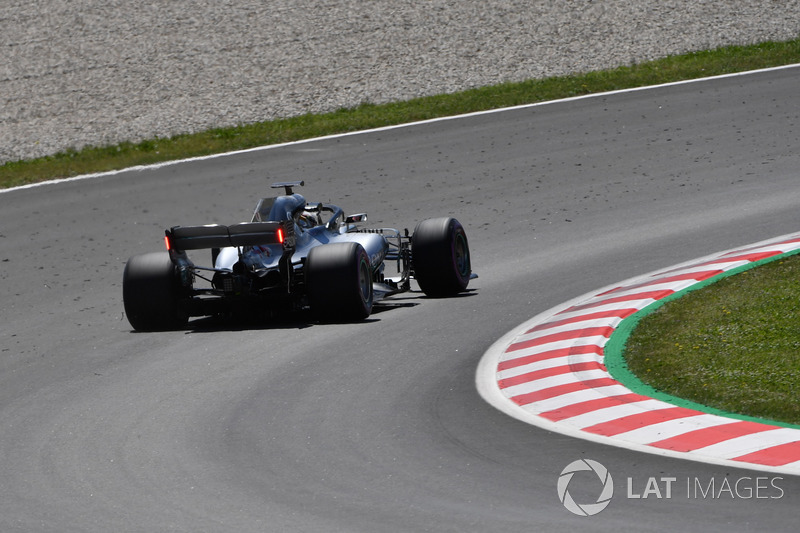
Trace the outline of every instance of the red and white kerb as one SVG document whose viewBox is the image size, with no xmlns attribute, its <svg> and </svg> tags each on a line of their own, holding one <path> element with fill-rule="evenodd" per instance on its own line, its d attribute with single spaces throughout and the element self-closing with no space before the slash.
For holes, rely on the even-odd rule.
<svg viewBox="0 0 800 533">
<path fill-rule="evenodd" d="M 741 266 L 794 251 L 800 248 L 800 233 L 781 240 L 727 252 L 631 281 L 601 293 L 590 295 L 557 312 L 542 315 L 508 342 L 499 357 L 496 368 L 496 382 L 503 396 L 530 415 L 547 422 L 548 429 L 568 429 L 570 434 L 582 435 L 614 444 L 712 462 L 737 464 L 751 468 L 776 467 L 783 471 L 800 473 L 800 429 L 721 416 L 651 398 L 628 389 L 609 373 L 604 362 L 604 348 L 622 321 L 660 299 Z"/>
</svg>

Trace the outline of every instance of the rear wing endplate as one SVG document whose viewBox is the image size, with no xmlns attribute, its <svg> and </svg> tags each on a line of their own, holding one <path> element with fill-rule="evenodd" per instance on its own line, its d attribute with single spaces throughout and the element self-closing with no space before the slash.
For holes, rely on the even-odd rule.
<svg viewBox="0 0 800 533">
<path fill-rule="evenodd" d="M 257 222 L 243 223 L 227 226 L 218 224 L 199 226 L 175 226 L 165 231 L 165 239 L 168 250 L 182 251 L 202 249 L 280 244 L 286 249 L 295 247 L 294 221 L 282 221 L 280 222 Z"/>
</svg>

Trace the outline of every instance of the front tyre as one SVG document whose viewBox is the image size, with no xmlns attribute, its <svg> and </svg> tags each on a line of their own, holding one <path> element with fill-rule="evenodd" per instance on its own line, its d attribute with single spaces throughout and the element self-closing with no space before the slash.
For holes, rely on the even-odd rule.
<svg viewBox="0 0 800 533">
<path fill-rule="evenodd" d="M 126 315 L 132 327 L 138 331 L 159 331 L 179 329 L 185 326 L 188 321 L 188 315 L 180 309 L 179 301 L 180 283 L 168 252 L 154 252 L 131 257 L 126 264 L 123 275 L 123 300 Z"/>
<path fill-rule="evenodd" d="M 358 242 L 345 242 L 322 245 L 311 249 L 307 258 L 305 273 L 308 297 L 312 313 L 319 319 L 326 322 L 356 321 L 365 319 L 370 315 L 373 305 L 373 293 L 371 267 L 366 251 Z"/>
<path fill-rule="evenodd" d="M 467 238 L 463 227 L 456 219 L 449 217 L 423 220 L 418 224 L 412 236 L 412 264 L 415 278 L 423 292 L 429 297 L 440 297 L 453 295 L 465 290 L 469 282 L 471 271 L 470 253 Z"/>
</svg>

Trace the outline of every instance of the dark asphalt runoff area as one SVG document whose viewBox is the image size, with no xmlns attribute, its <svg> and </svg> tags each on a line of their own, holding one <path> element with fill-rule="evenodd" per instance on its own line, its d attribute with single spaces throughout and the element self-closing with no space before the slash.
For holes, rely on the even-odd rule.
<svg viewBox="0 0 800 533">
<path fill-rule="evenodd" d="M 475 390 L 475 369 L 485 350 L 504 333 L 538 313 L 599 287 L 715 252 L 800 230 L 800 69 L 787 69 L 582 99 L 323 140 L 1 193 L 0 204 L 0 529 L 5 532 L 212 531 L 382 532 L 663 531 L 795 531 L 800 479 L 659 457 L 566 437 L 523 424 L 488 405 Z M 258 197 L 271 195 L 270 182 L 302 179 L 307 200 L 336 203 L 350 213 L 367 212 L 373 225 L 412 229 L 421 219 L 452 214 L 465 225 L 478 278 L 465 296 L 430 300 L 417 291 L 398 296 L 362 324 L 322 325 L 296 318 L 254 325 L 195 320 L 185 332 L 133 333 L 122 312 L 122 271 L 129 256 L 162 249 L 166 226 L 247 221 Z M 614 499 L 594 517 L 575 516 L 560 503 L 556 483 L 563 468 L 577 459 L 593 459 L 607 467 L 615 482 Z M 589 478 L 570 488 L 576 500 L 597 496 Z"/>
</svg>

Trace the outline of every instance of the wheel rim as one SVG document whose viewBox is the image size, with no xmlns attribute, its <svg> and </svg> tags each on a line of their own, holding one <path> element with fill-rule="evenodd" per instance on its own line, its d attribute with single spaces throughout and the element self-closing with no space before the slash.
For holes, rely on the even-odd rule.
<svg viewBox="0 0 800 533">
<path fill-rule="evenodd" d="M 363 303 L 369 303 L 371 296 L 371 278 L 369 274 L 369 267 L 366 262 L 362 260 L 359 267 L 359 286 Z"/>
<path fill-rule="evenodd" d="M 454 250 L 456 266 L 459 274 L 462 278 L 466 278 L 469 274 L 470 266 L 469 254 L 465 237 L 461 234 L 456 235 Z"/>
</svg>

